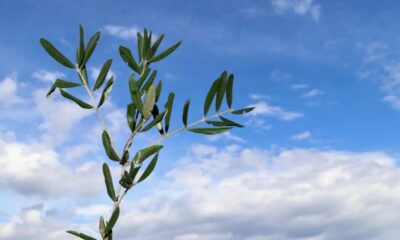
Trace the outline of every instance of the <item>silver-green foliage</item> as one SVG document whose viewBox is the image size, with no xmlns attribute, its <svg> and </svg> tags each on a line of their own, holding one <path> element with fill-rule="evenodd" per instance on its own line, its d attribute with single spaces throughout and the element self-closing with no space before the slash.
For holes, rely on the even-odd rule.
<svg viewBox="0 0 400 240">
<path fill-rule="evenodd" d="M 162 84 L 161 79 L 156 85 L 157 71 L 150 68 L 153 63 L 160 61 L 167 57 L 179 47 L 181 42 L 177 43 L 163 51 L 158 50 L 165 35 L 160 35 L 156 40 L 152 42 L 152 33 L 145 29 L 143 33 L 137 32 L 137 59 L 128 47 L 120 46 L 119 52 L 122 59 L 133 72 L 128 79 L 131 102 L 127 103 L 127 124 L 131 133 L 120 155 L 115 149 L 100 110 L 112 90 L 114 83 L 114 76 L 106 79 L 112 64 L 112 59 L 107 60 L 102 67 L 92 89 L 87 74 L 87 64 L 94 51 L 101 36 L 101 32 L 96 32 L 85 46 L 84 31 L 80 25 L 79 43 L 76 54 L 76 60 L 75 64 L 59 51 L 48 40 L 40 39 L 41 45 L 50 56 L 59 63 L 68 68 L 75 70 L 78 75 L 79 82 L 73 82 L 57 78 L 46 96 L 50 96 L 58 88 L 62 96 L 74 102 L 80 107 L 86 109 L 93 109 L 97 114 L 103 128 L 102 139 L 104 149 L 106 154 L 111 161 L 118 162 L 121 167 L 121 174 L 119 178 L 119 185 L 116 192 L 109 167 L 107 163 L 103 163 L 103 174 L 107 193 L 113 203 L 112 213 L 107 222 L 101 215 L 99 222 L 99 231 L 103 240 L 111 240 L 114 226 L 117 222 L 120 211 L 119 207 L 126 193 L 133 187 L 147 178 L 156 167 L 160 151 L 163 147 L 160 143 L 167 138 L 185 130 L 195 133 L 210 135 L 223 133 L 235 127 L 244 127 L 242 125 L 222 116 L 228 114 L 243 114 L 249 112 L 254 108 L 232 109 L 233 96 L 232 94 L 234 75 L 224 71 L 212 84 L 205 98 L 203 116 L 200 120 L 188 124 L 190 100 L 184 102 L 182 117 L 183 127 L 170 132 L 170 123 L 174 102 L 174 92 L 169 93 L 164 106 L 160 102 L 160 97 L 162 90 Z M 155 127 L 162 137 L 148 147 L 137 150 L 133 158 L 130 158 L 133 140 L 137 135 Z M 66 89 L 84 87 L 92 103 L 86 102 L 70 94 Z M 82 239 L 89 240 L 96 239 L 85 234 L 74 231 L 67 232 Z M 102 92 L 98 101 L 94 97 L 94 92 L 102 88 Z M 213 101 L 215 105 L 215 111 L 214 115 L 208 115 Z M 220 111 L 224 98 L 226 99 L 227 110 Z M 201 123 L 209 126 L 203 127 L 197 127 Z M 147 165 L 145 164 L 148 159 L 151 159 Z"/>
</svg>

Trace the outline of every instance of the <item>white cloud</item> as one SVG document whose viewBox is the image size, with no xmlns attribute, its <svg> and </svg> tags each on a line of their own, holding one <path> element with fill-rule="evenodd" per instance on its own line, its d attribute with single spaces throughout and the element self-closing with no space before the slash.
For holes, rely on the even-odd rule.
<svg viewBox="0 0 400 240">
<path fill-rule="evenodd" d="M 312 89 L 308 91 L 301 96 L 304 98 L 312 98 L 318 96 L 320 96 L 326 94 L 322 91 L 316 88 L 315 88 L 313 89 Z"/>
<path fill-rule="evenodd" d="M 291 77 L 289 74 L 288 74 L 284 72 L 276 70 L 275 70 L 271 72 L 269 78 L 271 81 L 278 82 L 286 81 L 292 78 Z"/>
<path fill-rule="evenodd" d="M 104 28 L 106 33 L 110 34 L 110 35 L 118 37 L 124 39 L 124 40 L 135 39 L 137 35 L 137 32 L 141 32 L 140 28 L 139 27 L 135 25 L 130 27 L 125 26 L 113 25 L 106 25 Z"/>
<path fill-rule="evenodd" d="M 257 116 L 261 115 L 270 116 L 276 117 L 282 120 L 288 121 L 303 117 L 303 114 L 300 112 L 287 111 L 285 110 L 280 107 L 274 106 L 269 105 L 266 101 L 261 101 L 259 102 L 251 105 L 256 108 L 251 112 L 248 114 L 252 116 Z"/>
<path fill-rule="evenodd" d="M 299 15 L 310 15 L 315 22 L 318 22 L 320 18 L 321 14 L 321 7 L 319 4 L 315 4 L 313 0 L 271 0 L 271 4 L 273 7 L 276 13 L 281 14 L 283 14 L 287 12 L 292 12 Z"/>
<path fill-rule="evenodd" d="M 388 103 L 395 109 L 400 111 L 400 98 L 396 96 L 392 95 L 388 95 L 383 98 L 383 102 L 384 101 Z"/>
<path fill-rule="evenodd" d="M 55 71 L 49 71 L 42 69 L 37 69 L 31 76 L 43 82 L 47 82 L 51 83 L 55 82 L 56 79 L 61 79 L 65 78 L 65 74 L 61 72 Z"/>
<path fill-rule="evenodd" d="M 91 205 L 78 207 L 74 210 L 75 214 L 80 216 L 89 217 L 93 216 L 97 217 L 102 215 L 103 216 L 107 215 L 108 212 L 110 212 L 112 205 L 98 204 L 95 204 Z"/>
<path fill-rule="evenodd" d="M 271 99 L 271 96 L 263 94 L 256 94 L 254 93 L 249 95 L 250 99 L 255 100 Z"/>
<path fill-rule="evenodd" d="M 34 92 L 35 111 L 43 118 L 42 122 L 39 126 L 40 129 L 44 130 L 44 133 L 42 137 L 44 142 L 54 145 L 55 144 L 59 144 L 66 140 L 72 129 L 77 126 L 80 121 L 89 115 L 93 114 L 93 111 L 79 108 L 75 103 L 69 102 L 65 100 L 59 100 L 54 96 L 46 99 L 47 90 L 43 89 L 39 89 Z"/>
<path fill-rule="evenodd" d="M 140 199 L 123 209 L 115 236 L 122 240 L 135 239 L 141 240 L 160 239 L 217 239 L 240 240 L 271 239 L 275 240 L 306 239 L 328 240 L 333 239 L 349 240 L 356 239 L 369 239 L 392 240 L 400 237 L 400 231 L 397 226 L 400 217 L 396 212 L 400 211 L 400 172 L 396 164 L 396 159 L 379 152 L 354 153 L 350 152 L 297 149 L 283 151 L 277 154 L 257 149 L 243 149 L 237 146 L 230 146 L 222 150 L 217 150 L 210 146 L 208 153 L 200 155 L 189 153 L 176 168 L 167 173 L 167 179 L 163 179 L 156 193 Z"/>
<path fill-rule="evenodd" d="M 0 82 L 0 105 L 4 107 L 10 107 L 23 102 L 23 99 L 17 94 L 18 90 L 18 85 L 17 80 L 15 76 L 9 75 L 11 76 L 7 76 L 2 80 Z"/>
<path fill-rule="evenodd" d="M 307 139 L 311 137 L 311 132 L 307 131 L 305 132 L 303 132 L 292 136 L 289 138 L 293 140 L 297 140 L 299 141 Z"/>
<path fill-rule="evenodd" d="M 61 162 L 59 156 L 53 149 L 46 145 L 38 143 L 29 144 L 20 142 L 14 140 L 0 139 L 0 185 L 2 189 L 7 189 L 28 196 L 40 196 L 44 197 L 49 196 L 64 197 L 67 192 L 70 195 L 76 194 L 78 196 L 90 196 L 102 190 L 101 177 L 97 177 L 97 170 L 100 170 L 99 166 L 92 166 L 91 168 L 80 171 L 72 170 Z M 83 175 L 85 178 L 85 182 L 90 188 L 83 187 L 81 183 Z"/>
</svg>

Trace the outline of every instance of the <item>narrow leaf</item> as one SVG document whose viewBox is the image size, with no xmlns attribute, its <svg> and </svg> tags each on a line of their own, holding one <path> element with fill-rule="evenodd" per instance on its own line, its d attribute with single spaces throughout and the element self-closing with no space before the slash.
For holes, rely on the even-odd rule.
<svg viewBox="0 0 400 240">
<path fill-rule="evenodd" d="M 131 69 L 140 74 L 141 72 L 141 71 L 132 54 L 129 48 L 122 46 L 119 47 L 119 52 L 121 57 L 128 65 Z"/>
<path fill-rule="evenodd" d="M 156 125 L 161 122 L 164 117 L 166 113 L 165 111 L 155 117 L 150 123 L 143 128 L 142 128 L 140 132 L 144 132 L 149 130 Z M 158 130 L 160 130 L 159 128 Z"/>
<path fill-rule="evenodd" d="M 143 111 L 145 119 L 147 119 L 151 116 L 151 112 L 154 106 L 155 101 L 155 97 L 156 93 L 155 94 L 155 89 L 152 85 L 147 92 L 146 97 L 144 102 Z"/>
<path fill-rule="evenodd" d="M 177 43 L 163 52 L 158 55 L 154 57 L 149 60 L 149 63 L 151 63 L 159 61 L 163 59 L 169 55 L 173 52 L 179 47 L 182 42 L 183 41 L 181 41 Z"/>
<path fill-rule="evenodd" d="M 138 183 L 144 181 L 153 171 L 154 170 L 158 160 L 159 154 L 157 153 L 153 158 L 141 176 L 138 181 Z"/>
<path fill-rule="evenodd" d="M 106 61 L 102 67 L 98 76 L 95 84 L 93 88 L 93 91 L 95 91 L 101 87 L 104 82 L 106 78 L 112 63 L 112 59 L 110 59 Z"/>
<path fill-rule="evenodd" d="M 113 183 L 110 170 L 107 164 L 105 162 L 103 165 L 103 172 L 105 183 L 107 190 L 107 192 L 112 201 L 117 201 L 117 199 L 116 197 Z"/>
<path fill-rule="evenodd" d="M 129 174 L 130 178 L 134 180 L 137 174 L 141 167 L 140 165 L 137 167 L 135 167 L 135 163 L 132 161 L 131 160 Z"/>
<path fill-rule="evenodd" d="M 246 108 L 237 110 L 230 112 L 233 114 L 238 114 L 236 115 L 241 114 L 247 113 L 255 109 L 255 107 L 248 107 L 250 108 Z"/>
<path fill-rule="evenodd" d="M 140 164 L 146 159 L 150 156 L 161 150 L 164 147 L 161 145 L 155 145 L 142 149 L 136 153 L 132 161 L 133 161 L 137 164 Z"/>
<path fill-rule="evenodd" d="M 134 75 L 132 74 L 129 80 L 129 85 L 131 98 L 134 105 L 139 112 L 143 115 L 143 106 L 137 85 L 136 86 L 136 82 L 134 79 Z"/>
<path fill-rule="evenodd" d="M 84 59 L 81 65 L 82 66 L 84 66 L 88 61 L 96 47 L 101 34 L 100 32 L 96 32 L 90 39 L 87 45 L 85 50 L 85 54 Z"/>
<path fill-rule="evenodd" d="M 84 31 L 82 25 L 80 25 L 79 29 L 80 39 L 78 51 L 77 62 L 79 67 L 81 67 L 83 62 L 85 53 L 84 38 Z"/>
<path fill-rule="evenodd" d="M 143 42 L 144 42 L 143 36 L 139 31 L 137 34 L 137 45 L 139 58 L 139 62 L 142 62 L 143 56 L 143 50 L 144 46 Z"/>
<path fill-rule="evenodd" d="M 81 86 L 81 84 L 67 81 L 59 79 L 57 79 L 50 89 L 48 93 L 47 92 L 47 97 L 48 97 L 54 92 L 56 88 L 71 88 Z"/>
<path fill-rule="evenodd" d="M 120 211 L 119 207 L 116 207 L 111 216 L 106 227 L 106 232 L 108 232 L 112 230 L 119 217 Z"/>
<path fill-rule="evenodd" d="M 149 55 L 150 58 L 154 57 L 154 56 L 156 53 L 164 37 L 164 34 L 163 34 L 159 36 L 157 40 L 156 40 L 151 48 Z"/>
<path fill-rule="evenodd" d="M 133 131 L 134 131 L 136 124 L 136 108 L 134 104 L 132 103 L 127 106 L 127 119 L 128 125 L 132 132 Z"/>
<path fill-rule="evenodd" d="M 220 128 L 192 128 L 186 129 L 189 131 L 194 133 L 198 133 L 208 135 L 213 135 L 225 132 L 231 129 L 231 127 L 222 127 Z"/>
<path fill-rule="evenodd" d="M 111 160 L 116 161 L 120 161 L 120 159 L 118 155 L 113 148 L 112 145 L 110 137 L 107 131 L 105 129 L 102 134 L 102 138 L 103 146 L 107 155 Z"/>
<path fill-rule="evenodd" d="M 71 234 L 85 240 L 96 240 L 96 239 L 85 234 L 79 232 L 73 231 L 67 231 L 67 233 Z"/>
<path fill-rule="evenodd" d="M 80 106 L 81 107 L 85 109 L 89 109 L 94 108 L 91 105 L 73 96 L 67 92 L 61 89 L 60 88 L 60 92 L 62 96 L 74 102 Z"/>
<path fill-rule="evenodd" d="M 187 127 L 188 113 L 190 104 L 190 100 L 186 100 L 186 101 L 184 105 L 182 119 L 184 126 Z"/>
<path fill-rule="evenodd" d="M 229 108 L 232 108 L 233 94 L 232 95 L 233 89 L 234 75 L 232 74 L 230 74 L 228 78 L 228 80 L 226 88 L 226 98 L 227 104 Z"/>
<path fill-rule="evenodd" d="M 112 91 L 113 85 L 114 76 L 112 76 L 106 84 L 104 88 L 100 99 L 98 104 L 97 108 L 100 108 L 104 102 L 107 98 L 111 91 Z"/>
<path fill-rule="evenodd" d="M 165 108 L 167 112 L 165 118 L 165 132 L 168 132 L 172 111 L 174 99 L 175 94 L 174 93 L 170 93 L 168 97 L 168 99 L 165 105 Z"/>
<path fill-rule="evenodd" d="M 149 87 L 153 85 L 155 78 L 157 74 L 157 72 L 158 71 L 154 70 L 147 81 L 146 81 L 144 85 L 140 91 L 140 93 L 141 97 L 144 93 L 144 92 L 148 91 Z"/>
<path fill-rule="evenodd" d="M 239 127 L 240 128 L 244 127 L 244 126 L 231 120 L 224 117 L 220 116 L 220 118 L 226 125 L 227 126 Z"/>
<path fill-rule="evenodd" d="M 228 72 L 224 71 L 221 76 L 219 82 L 218 86 L 216 99 L 216 103 L 215 108 L 216 106 L 216 111 L 218 112 L 222 103 L 224 95 L 225 95 L 226 88 L 227 82 L 227 73 Z"/>
<path fill-rule="evenodd" d="M 143 83 L 144 83 L 148 76 L 151 70 L 150 68 L 146 68 L 144 72 L 140 75 L 140 77 L 137 81 L 137 88 L 140 89 L 141 89 Z M 142 95 L 143 94 L 139 95 L 142 96 Z"/>
<path fill-rule="evenodd" d="M 51 57 L 52 57 L 58 62 L 66 67 L 74 69 L 75 67 L 73 63 L 72 63 L 60 52 L 49 42 L 45 39 L 41 38 L 40 41 L 40 42 L 42 46 Z"/>
<path fill-rule="evenodd" d="M 204 104 L 204 116 L 207 115 L 208 111 L 209 111 L 210 107 L 215 96 L 217 91 L 219 81 L 219 77 L 218 79 L 214 81 L 209 90 L 206 97 Z"/>
<path fill-rule="evenodd" d="M 158 102 L 158 100 L 161 94 L 162 86 L 162 81 L 159 81 L 158 85 L 157 83 L 156 92 L 156 102 Z"/>
<path fill-rule="evenodd" d="M 104 238 L 106 234 L 105 230 L 106 228 L 106 226 L 103 216 L 101 216 L 99 222 L 99 232 L 100 232 L 102 237 Z"/>
</svg>

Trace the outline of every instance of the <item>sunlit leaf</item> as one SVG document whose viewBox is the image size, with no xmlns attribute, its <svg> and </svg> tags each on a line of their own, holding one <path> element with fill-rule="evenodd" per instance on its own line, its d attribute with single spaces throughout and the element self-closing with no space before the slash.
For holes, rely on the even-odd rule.
<svg viewBox="0 0 400 240">
<path fill-rule="evenodd" d="M 144 46 L 143 41 L 144 43 L 143 36 L 139 31 L 137 34 L 137 40 L 138 44 L 137 45 L 139 58 L 139 62 L 141 62 L 143 58 L 143 50 Z"/>
<path fill-rule="evenodd" d="M 132 101 L 138 111 L 143 115 L 143 106 L 140 95 L 139 94 L 139 90 L 134 79 L 134 75 L 132 74 L 129 80 L 129 85 L 131 96 Z"/>
<path fill-rule="evenodd" d="M 147 119 L 151 116 L 151 112 L 154 106 L 155 100 L 155 94 L 156 96 L 155 90 L 153 86 L 151 86 L 147 92 L 143 107 L 143 111 L 145 119 Z"/>
<path fill-rule="evenodd" d="M 164 37 L 164 34 L 163 34 L 161 35 L 160 35 L 154 43 L 152 47 L 151 48 L 149 55 L 149 58 L 155 57 L 154 56 L 156 53 Z"/>
<path fill-rule="evenodd" d="M 107 224 L 106 228 L 106 232 L 108 232 L 112 230 L 119 217 L 120 211 L 119 207 L 116 207 L 111 216 Z"/>
</svg>

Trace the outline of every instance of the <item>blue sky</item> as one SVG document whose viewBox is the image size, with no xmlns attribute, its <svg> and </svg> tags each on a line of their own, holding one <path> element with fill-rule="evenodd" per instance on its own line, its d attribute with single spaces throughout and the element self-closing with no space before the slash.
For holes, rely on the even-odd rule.
<svg viewBox="0 0 400 240">
<path fill-rule="evenodd" d="M 123 45 L 135 49 L 136 32 L 148 28 L 156 34 L 166 33 L 163 48 L 183 39 L 182 46 L 166 60 L 155 65 L 164 84 L 164 95 L 173 90 L 176 94 L 176 100 L 173 129 L 180 127 L 181 109 L 186 98 L 192 99 L 191 121 L 197 120 L 201 115 L 204 97 L 212 81 L 225 69 L 235 74 L 234 103 L 235 107 L 256 106 L 256 110 L 247 116 L 234 118 L 247 126 L 218 137 L 207 137 L 182 133 L 166 142 L 157 171 L 151 179 L 132 193 L 127 202 L 125 219 L 141 213 L 149 226 L 129 236 L 129 229 L 141 227 L 140 222 L 123 223 L 119 230 L 121 239 L 274 239 L 393 239 L 400 236 L 400 230 L 393 230 L 393 223 L 399 219 L 389 214 L 400 209 L 395 203 L 400 197 L 396 192 L 400 173 L 397 167 L 400 111 L 400 67 L 398 14 L 400 6 L 396 1 L 357 1 L 288 0 L 237 1 L 150 1 L 95 1 L 6 1 L 0 11 L 0 149 L 0 239 L 43 239 L 44 232 L 48 239 L 67 238 L 62 231 L 69 227 L 94 232 L 98 215 L 104 213 L 108 203 L 101 178 L 100 164 L 106 159 L 100 145 L 100 126 L 94 114 L 77 108 L 56 94 L 49 99 L 44 98 L 46 91 L 57 77 L 76 80 L 76 76 L 51 59 L 40 46 L 39 39 L 44 36 L 72 60 L 78 40 L 78 26 L 82 23 L 88 35 L 100 30 L 102 35 L 93 58 L 89 62 L 91 75 L 96 73 L 106 59 L 113 58 L 112 71 L 117 79 L 109 102 L 104 108 L 104 114 L 116 142 L 121 145 L 128 135 L 124 114 L 129 95 L 127 85 L 130 72 L 118 55 L 118 46 Z M 267 215 L 271 208 L 279 210 L 271 216 L 278 220 L 310 219 L 306 225 L 293 222 L 284 227 L 275 225 Z M 156 132 L 139 136 L 138 147 L 143 146 L 158 138 Z M 382 227 L 361 219 L 382 217 Z M 355 231 L 333 231 L 346 223 Z M 388 206 L 377 212 L 367 210 L 384 203 Z M 258 213 L 247 210 L 253 203 L 261 208 Z M 332 217 L 320 224 L 317 216 L 327 215 Z M 184 222 L 178 221 L 185 210 L 189 213 Z M 381 193 L 371 197 L 364 188 Z M 300 199 L 305 192 L 310 193 L 310 199 Z M 22 227 L 28 229 L 25 234 L 15 230 Z M 312 219 L 304 209 L 314 213 Z M 168 218 L 172 219 L 170 225 L 164 225 Z M 199 201 L 205 202 L 198 207 L 194 203 Z M 252 222 L 265 222 L 256 227 Z M 232 216 L 242 220 L 231 222 Z M 279 196 L 286 199 L 279 205 Z M 369 226 L 371 233 L 361 226 Z M 254 185 L 248 176 L 254 176 Z M 213 224 L 204 226 L 210 220 Z"/>
</svg>

